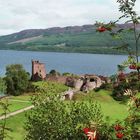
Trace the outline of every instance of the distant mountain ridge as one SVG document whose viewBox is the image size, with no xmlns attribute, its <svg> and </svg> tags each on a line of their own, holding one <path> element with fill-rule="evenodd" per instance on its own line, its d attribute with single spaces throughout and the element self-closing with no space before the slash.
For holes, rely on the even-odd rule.
<svg viewBox="0 0 140 140">
<path fill-rule="evenodd" d="M 7 35 L 1 36 L 0 37 L 0 49 L 5 49 L 24 50 L 43 51 L 49 51 L 76 52 L 84 52 L 95 53 L 99 51 L 100 54 L 99 48 L 98 46 L 103 47 L 100 49 L 104 50 L 108 50 L 108 48 L 112 48 L 109 46 L 113 46 L 117 44 L 113 43 L 109 44 L 109 42 L 111 39 L 108 34 L 104 33 L 102 35 L 96 32 L 96 25 L 92 25 L 88 24 L 90 25 L 77 26 L 57 27 L 50 28 L 46 29 L 30 29 Z M 133 24 L 119 24 L 118 23 L 117 28 L 131 28 Z M 138 25 L 136 29 L 140 30 L 140 25 Z M 111 50 L 111 54 L 112 52 L 114 50 Z M 109 51 L 105 51 L 105 53 L 107 52 Z"/>
<path fill-rule="evenodd" d="M 54 34 L 69 33 L 78 33 L 86 31 L 89 31 L 94 27 L 96 26 L 92 25 L 84 25 L 82 26 L 75 26 L 59 27 L 55 27 L 44 29 L 29 29 L 25 30 L 15 33 L 7 35 L 1 36 L 0 37 L 0 44 L 1 42 L 1 38 L 5 38 L 5 42 L 9 42 L 8 43 L 12 41 L 16 41 L 22 39 L 33 37 L 42 35 L 47 34 L 51 35 Z"/>
</svg>

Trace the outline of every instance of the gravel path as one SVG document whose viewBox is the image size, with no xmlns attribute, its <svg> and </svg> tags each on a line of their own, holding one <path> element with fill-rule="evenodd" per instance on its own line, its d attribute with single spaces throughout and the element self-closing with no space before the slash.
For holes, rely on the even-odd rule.
<svg viewBox="0 0 140 140">
<path fill-rule="evenodd" d="M 6 115 L 6 118 L 8 118 L 12 116 L 14 116 L 18 114 L 31 109 L 35 107 L 33 105 L 28 107 L 15 111 L 16 112 L 12 112 Z M 4 114 L 3 116 L 0 116 L 0 120 L 5 119 L 5 118 Z"/>
<path fill-rule="evenodd" d="M 25 103 L 29 102 L 28 103 L 31 101 L 22 100 L 12 99 L 9 100 L 11 101 L 22 102 L 27 102 Z"/>
</svg>

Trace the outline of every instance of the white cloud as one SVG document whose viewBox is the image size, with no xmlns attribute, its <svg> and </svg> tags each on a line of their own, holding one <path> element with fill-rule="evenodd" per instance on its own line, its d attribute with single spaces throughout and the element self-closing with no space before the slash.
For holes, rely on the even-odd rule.
<svg viewBox="0 0 140 140">
<path fill-rule="evenodd" d="M 91 24 L 95 22 L 96 21 L 102 21 L 106 22 L 111 20 L 115 20 L 120 14 L 118 11 L 118 5 L 115 0 L 0 0 L 0 31 L 0 35 L 5 34 L 16 32 L 24 29 L 35 28 L 45 28 L 57 26 L 63 26 L 76 25 Z M 139 10 L 140 0 L 137 4 L 136 9 Z"/>
</svg>

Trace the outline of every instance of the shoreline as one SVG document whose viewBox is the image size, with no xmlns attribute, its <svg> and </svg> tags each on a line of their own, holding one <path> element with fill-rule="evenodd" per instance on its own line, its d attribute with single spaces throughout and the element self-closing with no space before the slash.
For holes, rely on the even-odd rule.
<svg viewBox="0 0 140 140">
<path fill-rule="evenodd" d="M 51 53 L 59 53 L 72 54 L 91 54 L 104 55 L 113 55 L 120 56 L 118 55 L 123 56 L 127 56 L 129 55 L 124 53 L 123 55 L 123 53 L 117 54 L 119 53 L 100 53 L 96 52 L 98 53 L 86 52 L 74 52 L 70 51 L 72 52 L 68 51 L 50 51 L 36 50 L 21 50 L 7 49 L 0 49 L 0 51 L 15 51 L 19 52 L 17 51 L 22 52 L 37 52 L 48 53 L 46 52 Z"/>
</svg>

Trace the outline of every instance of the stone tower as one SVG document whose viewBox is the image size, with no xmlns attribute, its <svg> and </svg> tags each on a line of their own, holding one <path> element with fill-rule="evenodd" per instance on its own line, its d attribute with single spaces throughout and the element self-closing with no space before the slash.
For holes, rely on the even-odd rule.
<svg viewBox="0 0 140 140">
<path fill-rule="evenodd" d="M 32 78 L 31 78 L 33 81 L 44 80 L 46 79 L 46 73 L 45 64 L 43 63 L 38 62 L 40 61 L 36 61 L 32 60 Z"/>
</svg>

